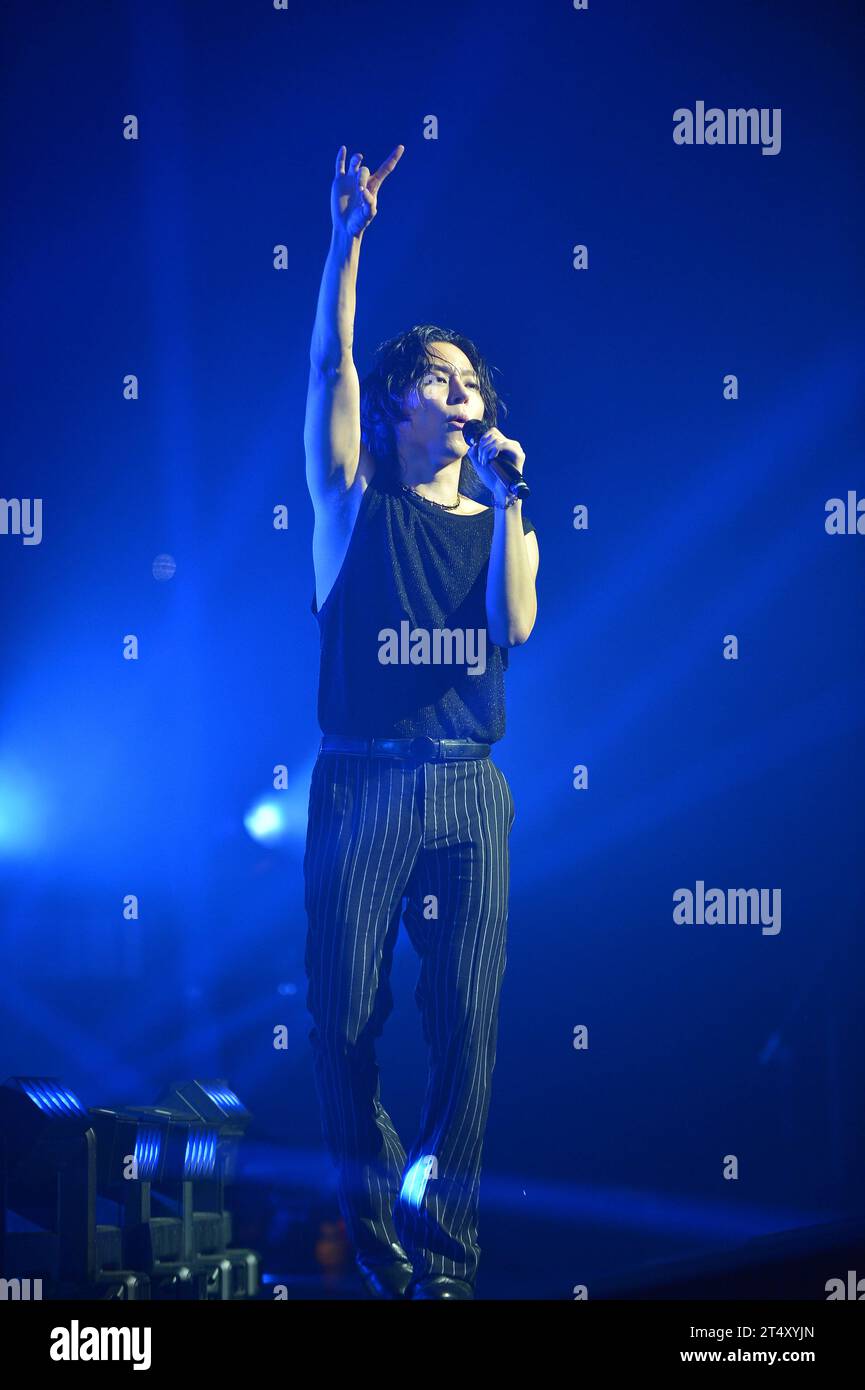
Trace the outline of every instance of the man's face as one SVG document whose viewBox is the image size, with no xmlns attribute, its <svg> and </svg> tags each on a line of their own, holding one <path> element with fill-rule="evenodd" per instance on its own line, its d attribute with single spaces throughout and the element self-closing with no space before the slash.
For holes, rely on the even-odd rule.
<svg viewBox="0 0 865 1390">
<path fill-rule="evenodd" d="M 430 365 L 417 387 L 406 393 L 403 404 L 411 420 L 397 427 L 403 440 L 422 447 L 428 445 L 439 451 L 443 448 L 455 456 L 462 456 L 468 449 L 460 423 L 451 421 L 456 417 L 463 421 L 484 418 L 484 405 L 476 372 L 464 352 L 453 344 L 444 342 L 429 344 Z"/>
</svg>

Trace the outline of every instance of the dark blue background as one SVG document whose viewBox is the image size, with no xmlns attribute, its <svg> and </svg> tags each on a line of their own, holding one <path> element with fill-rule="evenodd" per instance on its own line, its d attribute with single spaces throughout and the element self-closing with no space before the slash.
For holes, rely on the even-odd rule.
<svg viewBox="0 0 865 1390">
<path fill-rule="evenodd" d="M 88 1104 L 151 1100 L 176 1075 L 226 1076 L 253 1112 L 262 1183 L 280 1183 L 292 1164 L 328 1184 L 306 1033 L 302 859 L 309 775 L 315 752 L 317 643 L 302 435 L 310 332 L 329 233 L 328 189 L 339 144 L 374 168 L 399 141 L 407 147 L 361 250 L 355 359 L 364 372 L 377 342 L 417 322 L 462 330 L 498 368 L 509 433 L 523 444 L 541 555 L 537 628 L 508 671 L 508 735 L 495 751 L 516 796 L 509 951 L 484 1172 L 482 1246 L 500 1247 L 530 1292 L 538 1258 L 514 1247 L 518 1221 L 549 1221 L 565 1288 L 585 1275 L 588 1228 L 599 1230 L 592 1269 L 845 1215 L 862 1207 L 862 821 L 865 733 L 863 537 L 825 534 L 825 500 L 864 488 L 861 381 L 863 361 L 861 20 L 853 3 L 656 3 L 433 6 L 235 3 L 130 4 L 12 4 L 4 10 L 4 496 L 43 498 L 43 543 L 1 535 L 4 664 L 0 782 L 2 1073 L 57 1074 Z M 403 933 L 394 965 L 395 1010 L 379 1050 L 385 1103 L 409 1142 L 426 1074 L 413 993 L 418 964 Z M 781 888 L 783 928 L 675 926 L 671 894 L 701 879 L 709 886 Z M 696 104 L 782 108 L 782 148 L 675 146 L 671 113 Z M 243 820 L 261 801 L 276 803 L 283 829 L 273 841 L 253 838 Z M 176 558 L 176 577 L 157 583 L 150 566 L 162 552 Z M 120 659 L 124 634 L 140 636 L 140 660 Z M 121 918 L 125 893 L 140 895 L 140 921 Z M 725 1154 L 740 1158 L 739 1182 L 721 1180 Z M 284 762 L 292 785 L 274 794 L 271 770 Z M 724 374 L 738 374 L 740 400 L 722 399 Z M 589 790 L 571 788 L 574 764 L 589 765 Z M 738 634 L 739 661 L 722 659 L 724 634 Z M 140 378 L 138 402 L 121 398 L 127 372 Z M 572 269 L 574 244 L 589 246 L 589 270 Z M 126 114 L 140 118 L 138 142 L 121 138 Z M 575 1025 L 589 1026 L 589 1051 L 571 1047 Z M 589 506 L 589 530 L 573 530 L 575 504 Z M 273 530 L 272 509 L 289 506 L 289 530 Z M 288 245 L 289 270 L 273 270 L 276 244 Z M 276 1025 L 289 1028 L 287 1052 L 271 1046 Z M 267 1160 L 267 1140 L 295 1156 Z"/>
</svg>

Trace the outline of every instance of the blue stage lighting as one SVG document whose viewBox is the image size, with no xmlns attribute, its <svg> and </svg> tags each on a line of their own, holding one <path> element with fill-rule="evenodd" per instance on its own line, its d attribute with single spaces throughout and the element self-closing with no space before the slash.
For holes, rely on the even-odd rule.
<svg viewBox="0 0 865 1390">
<path fill-rule="evenodd" d="M 435 1175 L 437 1167 L 435 1156 L 431 1155 L 424 1155 L 414 1162 L 406 1172 L 400 1192 L 400 1200 L 419 1208 L 423 1198 L 429 1178 Z"/>
<path fill-rule="evenodd" d="M 0 858 L 30 858 L 45 848 L 46 830 L 46 809 L 42 792 L 32 775 L 16 766 L 0 766 Z"/>
<path fill-rule="evenodd" d="M 310 781 L 315 760 L 314 754 L 295 767 L 289 773 L 287 786 L 276 794 L 272 790 L 262 794 L 244 817 L 244 826 L 252 839 L 268 845 L 287 845 L 294 841 L 302 842 L 306 837 Z"/>
<path fill-rule="evenodd" d="M 159 1129 L 149 1128 L 140 1128 L 136 1136 L 134 1153 L 135 1157 L 137 1178 L 141 1181 L 151 1181 L 158 1171 L 162 1145 L 162 1137 Z"/>
<path fill-rule="evenodd" d="M 245 1108 L 237 1095 L 230 1089 L 213 1084 L 200 1083 L 203 1091 L 215 1104 L 225 1111 L 237 1113 L 245 1112 Z"/>
<path fill-rule="evenodd" d="M 271 801 L 258 803 L 247 815 L 244 819 L 245 828 L 252 838 L 261 842 L 266 843 L 279 839 L 284 830 L 284 822 L 282 812 L 278 805 Z"/>
<path fill-rule="evenodd" d="M 186 1180 L 212 1177 L 216 1167 L 217 1140 L 218 1136 L 215 1130 L 190 1130 L 187 1140 L 183 1175 Z"/>
<path fill-rule="evenodd" d="M 39 1109 L 48 1114 L 73 1115 L 85 1116 L 86 1112 L 82 1104 L 73 1093 L 54 1080 L 39 1078 L 17 1078 L 22 1090 Z"/>
</svg>

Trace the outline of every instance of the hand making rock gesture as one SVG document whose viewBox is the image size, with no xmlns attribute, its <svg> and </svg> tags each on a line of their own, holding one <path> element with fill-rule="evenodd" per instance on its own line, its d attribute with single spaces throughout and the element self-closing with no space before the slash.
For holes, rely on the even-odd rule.
<svg viewBox="0 0 865 1390">
<path fill-rule="evenodd" d="M 349 237 L 359 237 L 377 214 L 377 194 L 384 180 L 394 169 L 402 156 L 405 147 L 400 143 L 372 175 L 362 161 L 362 153 L 352 155 L 347 172 L 345 166 L 346 146 L 341 146 L 337 154 L 334 180 L 331 193 L 331 210 L 334 228 L 341 230 Z"/>
</svg>

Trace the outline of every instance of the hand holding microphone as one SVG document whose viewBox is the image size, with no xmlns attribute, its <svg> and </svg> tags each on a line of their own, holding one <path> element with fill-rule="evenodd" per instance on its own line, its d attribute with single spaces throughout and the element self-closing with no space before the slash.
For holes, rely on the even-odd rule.
<svg viewBox="0 0 865 1390">
<path fill-rule="evenodd" d="M 496 427 L 488 427 L 485 421 L 469 420 L 461 427 L 472 452 L 472 461 L 483 483 L 497 496 L 503 488 L 505 494 L 523 500 L 530 495 L 530 489 L 521 476 L 526 456 L 518 441 L 506 438 Z"/>
</svg>

